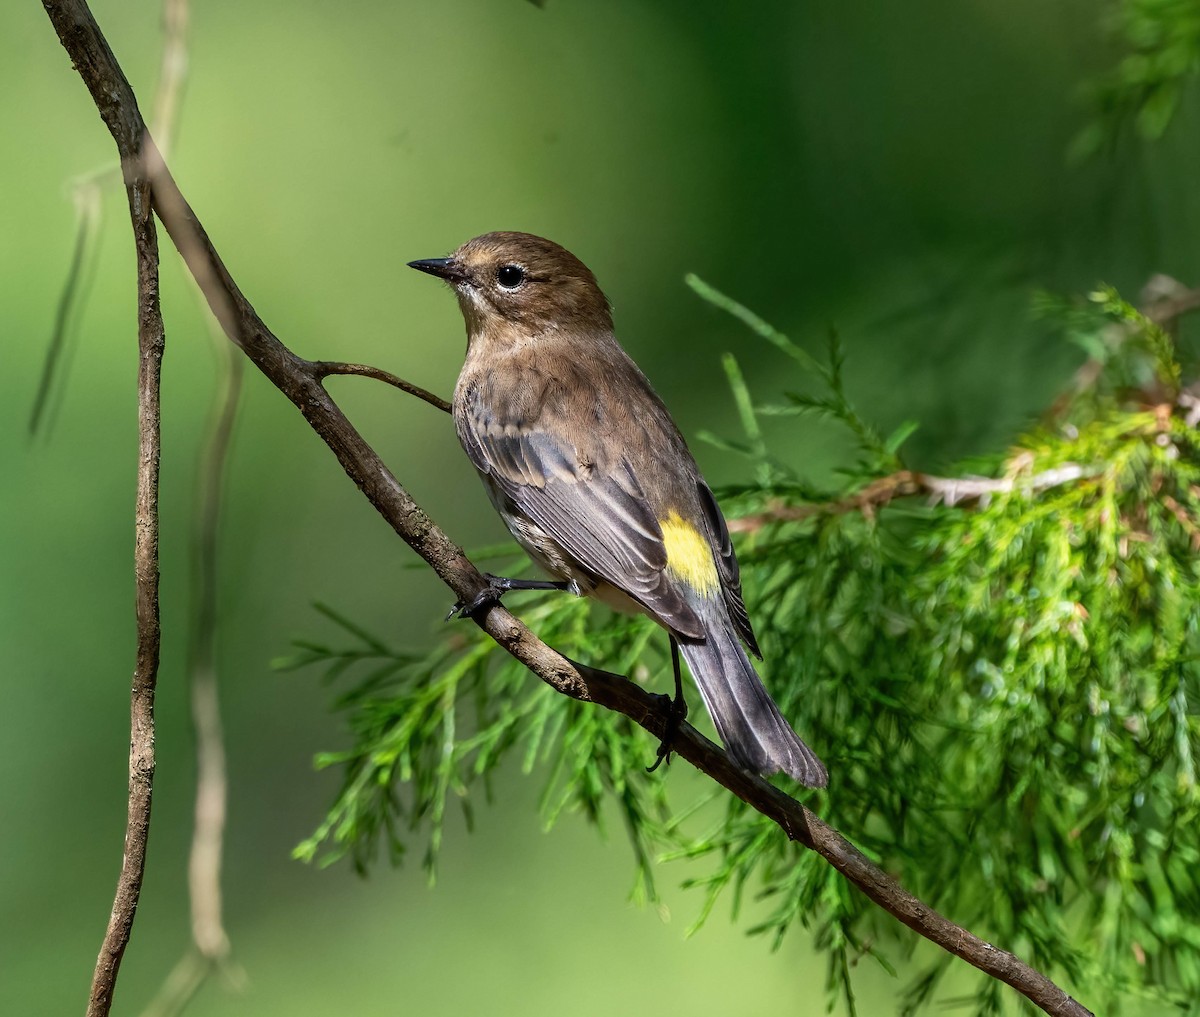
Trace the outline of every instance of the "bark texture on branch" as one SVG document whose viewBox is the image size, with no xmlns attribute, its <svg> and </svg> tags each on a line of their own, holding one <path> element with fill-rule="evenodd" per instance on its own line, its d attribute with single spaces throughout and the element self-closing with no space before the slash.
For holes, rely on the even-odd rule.
<svg viewBox="0 0 1200 1017">
<path fill-rule="evenodd" d="M 320 383 L 331 372 L 326 365 L 298 358 L 273 335 L 238 288 L 160 159 L 151 173 L 154 208 L 227 333 L 257 367 L 296 406 L 333 452 L 345 471 L 398 534 L 434 569 L 460 601 L 470 602 L 485 586 L 484 577 L 422 510 L 341 412 Z M 1010 984 L 1046 1013 L 1066 1017 L 1090 1017 L 1090 1012 L 1054 983 L 1012 955 L 972 935 L 908 893 L 833 829 L 796 801 L 757 776 L 739 770 L 718 747 L 685 723 L 673 741 L 674 751 L 782 828 L 787 836 L 818 852 L 876 903 L 922 935 L 985 972 Z M 667 702 L 624 678 L 576 664 L 545 644 L 500 605 L 475 620 L 498 644 L 559 692 L 621 712 L 661 739 L 669 713 Z M 145 131 L 134 97 L 83 0 L 42 0 L 63 43 L 91 90 L 125 160 Z M 147 160 L 156 159 L 152 143 L 146 139 Z"/>
<path fill-rule="evenodd" d="M 127 818 L 123 860 L 111 915 L 95 968 L 87 1012 L 88 1017 L 106 1017 L 111 1008 L 117 975 L 130 935 L 140 895 L 149 831 L 155 763 L 154 701 L 160 651 L 158 536 L 158 492 L 160 449 L 160 376 L 165 337 L 159 301 L 158 248 L 149 181 L 140 171 L 140 138 L 135 149 L 122 158 L 137 254 L 139 368 L 138 373 L 138 409 L 139 449 L 135 518 L 135 558 L 137 645 L 131 692 L 131 726 Z"/>
</svg>

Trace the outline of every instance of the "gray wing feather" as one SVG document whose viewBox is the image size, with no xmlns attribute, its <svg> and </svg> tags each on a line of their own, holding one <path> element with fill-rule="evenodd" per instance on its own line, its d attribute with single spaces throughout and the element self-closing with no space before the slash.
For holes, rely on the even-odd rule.
<svg viewBox="0 0 1200 1017">
<path fill-rule="evenodd" d="M 463 445 L 474 464 L 497 484 L 516 511 L 526 516 L 548 535 L 582 568 L 634 598 L 679 635 L 700 639 L 705 635 L 699 616 L 664 574 L 666 555 L 660 527 L 628 462 L 623 458 L 605 475 L 582 463 L 574 448 L 545 431 L 479 426 L 484 422 L 463 420 L 458 428 Z"/>
<path fill-rule="evenodd" d="M 740 569 L 733 548 L 727 524 L 711 490 L 703 480 L 697 482 L 700 500 L 708 530 L 709 541 L 715 552 L 724 600 L 738 634 L 757 658 L 762 658 L 741 594 Z"/>
</svg>

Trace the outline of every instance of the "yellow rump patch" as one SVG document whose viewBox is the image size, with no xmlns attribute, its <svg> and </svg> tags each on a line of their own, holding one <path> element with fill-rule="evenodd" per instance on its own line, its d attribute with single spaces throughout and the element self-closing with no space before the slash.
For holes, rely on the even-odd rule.
<svg viewBox="0 0 1200 1017">
<path fill-rule="evenodd" d="M 667 556 L 667 571 L 693 591 L 706 596 L 714 593 L 719 586 L 719 579 L 711 547 L 702 534 L 690 523 L 681 518 L 677 512 L 671 511 L 666 519 L 659 521 L 663 534 L 663 540 Z"/>
</svg>

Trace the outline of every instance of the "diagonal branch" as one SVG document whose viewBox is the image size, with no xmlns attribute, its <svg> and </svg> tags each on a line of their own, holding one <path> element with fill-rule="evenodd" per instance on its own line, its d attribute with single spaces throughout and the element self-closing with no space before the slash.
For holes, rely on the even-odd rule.
<svg viewBox="0 0 1200 1017">
<path fill-rule="evenodd" d="M 233 280 L 160 159 L 151 175 L 154 207 L 229 336 L 269 380 L 292 401 L 333 452 L 345 471 L 392 527 L 437 573 L 460 600 L 470 601 L 486 586 L 483 578 L 459 548 L 434 524 L 345 417 L 320 383 L 329 370 L 294 354 L 271 333 Z M 1011 954 L 972 935 L 908 893 L 839 834 L 796 801 L 757 776 L 739 770 L 721 750 L 685 723 L 673 742 L 678 754 L 779 826 L 791 838 L 819 853 L 874 901 L 917 932 L 985 972 L 1013 986 L 1046 1013 L 1066 1017 L 1089 1017 L 1090 1012 L 1055 984 Z M 619 711 L 661 739 L 670 712 L 665 702 L 624 678 L 576 664 L 548 646 L 505 609 L 498 605 L 475 620 L 498 644 L 560 693 Z M 148 159 L 155 155 L 129 85 L 83 0 L 42 0 L 60 38 L 91 93 L 125 160 L 134 158 L 144 140 Z"/>
</svg>

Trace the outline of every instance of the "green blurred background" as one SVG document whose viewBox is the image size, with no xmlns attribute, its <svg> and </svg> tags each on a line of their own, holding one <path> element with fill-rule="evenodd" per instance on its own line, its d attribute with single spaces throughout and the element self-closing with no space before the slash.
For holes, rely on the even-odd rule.
<svg viewBox="0 0 1200 1017">
<path fill-rule="evenodd" d="M 1092 2 L 951 0 L 866 5 L 778 0 L 550 0 L 543 11 L 521 0 L 346 0 L 342 3 L 194 0 L 189 81 L 172 169 L 243 288 L 278 335 L 304 356 L 371 362 L 449 395 L 465 344 L 458 312 L 445 289 L 402 267 L 490 229 L 527 229 L 563 242 L 593 268 L 614 303 L 619 332 L 687 432 L 738 432 L 718 358 L 733 349 L 762 399 L 796 383 L 772 351 L 695 297 L 681 282 L 693 270 L 818 352 L 832 323 L 844 338 L 850 394 L 886 429 L 915 417 L 914 464 L 934 468 L 1002 446 L 1048 401 L 1080 357 L 1030 320 L 1034 288 L 1077 291 L 1108 280 L 1132 296 L 1153 271 L 1195 282 L 1198 135 L 1193 103 L 1163 143 L 1119 145 L 1099 160 L 1072 166 L 1065 151 L 1090 116 L 1080 85 L 1113 61 Z M 702 897 L 678 888 L 685 866 L 660 868 L 661 908 L 630 905 L 631 862 L 618 824 L 601 840 L 576 817 L 543 834 L 531 781 L 512 768 L 470 835 L 452 823 L 435 889 L 416 864 L 358 879 L 345 865 L 322 871 L 289 860 L 289 850 L 319 822 L 337 782 L 311 768 L 313 753 L 345 744 L 315 674 L 279 675 L 268 666 L 297 636 L 330 634 L 310 604 L 322 599 L 396 642 L 420 647 L 436 635 L 449 595 L 388 530 L 289 405 L 258 376 L 249 376 L 231 466 L 221 557 L 220 658 L 231 778 L 226 879 L 228 931 L 249 981 L 239 995 L 207 985 L 189 1013 L 206 1014 L 823 1012 L 824 963 L 800 934 L 773 954 L 722 906 L 698 936 L 684 939 Z M 69 179 L 112 160 L 113 146 L 38 3 L 16 0 L 0 7 L 0 136 L 4 141 L 0 303 L 7 353 L 0 377 L 0 646 L 4 668 L 0 808 L 7 829 L 0 879 L 0 1013 L 73 1013 L 82 1008 L 121 858 L 133 628 L 131 550 L 135 444 L 133 254 L 122 193 L 108 194 L 95 276 L 73 340 L 69 374 L 50 434 L 30 439 L 27 422 L 74 235 Z M 146 888 L 118 989 L 116 1013 L 138 1013 L 187 942 L 185 878 L 193 771 L 182 662 L 189 603 L 187 536 L 217 357 L 178 263 L 167 257 L 162 520 L 164 656 L 159 688 L 159 764 Z M 504 537 L 441 414 L 369 380 L 333 379 L 334 394 L 411 491 L 459 543 L 481 545 Z M 147 109 L 157 75 L 160 10 L 152 0 L 98 0 L 92 8 Z M 819 481 L 844 447 L 818 423 L 772 429 L 774 450 Z M 858 973 L 863 1013 L 885 1013 L 898 984 L 867 965 Z M 745 477 L 737 458 L 697 444 L 701 466 L 717 484 Z M 694 780 L 676 766 L 663 779 Z"/>
</svg>

